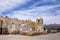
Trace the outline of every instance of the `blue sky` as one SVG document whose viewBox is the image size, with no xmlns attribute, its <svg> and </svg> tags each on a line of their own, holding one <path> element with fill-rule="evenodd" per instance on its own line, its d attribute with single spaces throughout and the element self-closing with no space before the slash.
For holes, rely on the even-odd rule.
<svg viewBox="0 0 60 40">
<path fill-rule="evenodd" d="M 60 24 L 60 0 L 0 0 L 0 15 L 4 16 L 8 16 L 14 18 L 14 17 L 20 19 L 24 19 L 22 20 L 27 19 L 28 19 L 28 18 L 32 20 L 35 20 L 37 18 L 43 18 L 44 20 L 44 24 L 48 24 L 52 23 L 53 25 L 53 23 Z"/>
</svg>

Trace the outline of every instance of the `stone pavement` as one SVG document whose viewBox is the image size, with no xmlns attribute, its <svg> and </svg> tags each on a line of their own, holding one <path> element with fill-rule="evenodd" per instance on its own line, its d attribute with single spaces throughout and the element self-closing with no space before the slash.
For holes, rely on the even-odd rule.
<svg viewBox="0 0 60 40">
<path fill-rule="evenodd" d="M 51 34 L 41 35 L 32 36 L 28 36 L 18 35 L 11 35 L 13 34 L 7 35 L 0 35 L 0 40 L 60 40 L 60 33 L 55 33 Z"/>
</svg>

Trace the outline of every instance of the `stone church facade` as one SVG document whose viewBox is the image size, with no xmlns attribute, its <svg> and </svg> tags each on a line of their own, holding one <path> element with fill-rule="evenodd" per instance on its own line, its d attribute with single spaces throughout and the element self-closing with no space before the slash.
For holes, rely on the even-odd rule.
<svg viewBox="0 0 60 40">
<path fill-rule="evenodd" d="M 36 22 L 34 22 L 31 20 L 30 19 L 26 20 L 19 20 L 16 18 L 10 18 L 6 16 L 5 17 L 1 16 L 0 17 L 0 31 L 1 29 L 0 34 L 12 33 L 17 32 L 15 33 L 20 33 L 21 31 L 25 32 L 36 31 L 43 32 L 44 30 L 43 23 L 43 19 L 42 18 L 38 18 L 37 17 Z"/>
</svg>

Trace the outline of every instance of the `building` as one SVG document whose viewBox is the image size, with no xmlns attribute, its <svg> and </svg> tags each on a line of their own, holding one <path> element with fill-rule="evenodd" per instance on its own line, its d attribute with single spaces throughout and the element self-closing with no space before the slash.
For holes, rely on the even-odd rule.
<svg viewBox="0 0 60 40">
<path fill-rule="evenodd" d="M 5 17 L 1 16 L 0 17 L 0 28 L 1 32 L 0 33 L 2 32 L 2 34 L 9 33 L 18 33 L 16 32 L 20 33 L 19 32 L 21 33 L 21 31 L 26 32 L 36 31 L 43 32 L 44 30 L 43 23 L 43 19 L 41 18 L 38 19 L 37 17 L 36 22 L 34 22 L 31 20 L 30 19 L 26 20 L 19 20 L 16 18 L 10 18 L 6 16 Z M 1 30 L 1 28 L 2 28 L 2 29 Z"/>
</svg>

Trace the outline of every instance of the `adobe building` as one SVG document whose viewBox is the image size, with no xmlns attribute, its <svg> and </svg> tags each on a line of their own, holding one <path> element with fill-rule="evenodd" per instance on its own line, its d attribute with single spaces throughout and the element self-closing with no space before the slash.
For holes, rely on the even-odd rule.
<svg viewBox="0 0 60 40">
<path fill-rule="evenodd" d="M 29 32 L 33 31 L 34 33 L 34 31 L 43 32 L 44 30 L 43 23 L 43 19 L 41 18 L 37 18 L 35 23 L 34 21 L 33 23 L 33 21 L 29 19 L 30 20 L 19 20 L 16 18 L 10 18 L 6 16 L 5 17 L 1 16 L 0 17 L 0 34 L 2 34 L 13 33 L 13 34 L 17 33 L 21 33 L 21 31 L 24 32 Z M 1 33 L 1 32 L 2 32 L 3 33 Z"/>
</svg>

